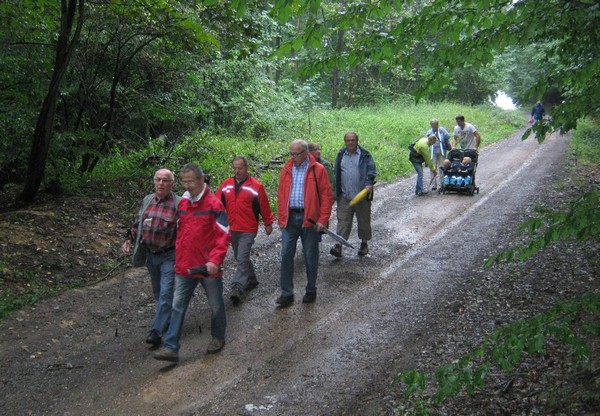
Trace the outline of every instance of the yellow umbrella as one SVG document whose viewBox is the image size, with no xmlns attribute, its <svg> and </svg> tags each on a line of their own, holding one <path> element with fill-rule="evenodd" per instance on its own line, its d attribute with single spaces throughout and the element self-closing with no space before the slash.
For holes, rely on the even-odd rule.
<svg viewBox="0 0 600 416">
<path fill-rule="evenodd" d="M 369 193 L 369 189 L 367 187 L 360 192 L 350 201 L 349 205 L 352 206 L 356 205 L 357 204 L 365 198 Z"/>
</svg>

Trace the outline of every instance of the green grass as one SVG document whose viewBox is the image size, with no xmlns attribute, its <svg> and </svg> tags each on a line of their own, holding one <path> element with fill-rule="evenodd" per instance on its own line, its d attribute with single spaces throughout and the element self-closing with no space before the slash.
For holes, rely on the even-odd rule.
<svg viewBox="0 0 600 416">
<path fill-rule="evenodd" d="M 318 110 L 306 115 L 306 120 L 310 119 L 310 128 L 308 122 L 304 123 L 304 131 L 290 131 L 287 137 L 279 137 L 266 140 L 249 140 L 239 137 L 214 136 L 190 139 L 185 147 L 188 151 L 179 155 L 199 163 L 214 178 L 213 187 L 231 175 L 231 159 L 239 153 L 249 157 L 252 165 L 251 172 L 264 183 L 271 198 L 274 198 L 281 165 L 269 162 L 275 160 L 286 161 L 289 143 L 294 139 L 301 138 L 309 142 L 316 142 L 321 145 L 323 156 L 333 162 L 338 151 L 343 145 L 343 135 L 350 130 L 359 134 L 359 143 L 373 154 L 378 169 L 378 182 L 391 181 L 414 172 L 412 166 L 408 160 L 408 143 L 425 136 L 431 118 L 438 118 L 440 122 L 451 134 L 455 125 L 454 117 L 459 114 L 465 115 L 467 121 L 476 125 L 482 137 L 482 145 L 485 146 L 503 139 L 525 125 L 522 114 L 517 111 L 506 111 L 490 106 L 471 107 L 453 103 L 432 103 L 410 104 L 403 103 L 353 109 L 327 110 Z"/>
<path fill-rule="evenodd" d="M 231 135 L 217 135 L 206 132 L 187 138 L 165 157 L 162 153 L 166 152 L 161 142 L 151 141 L 148 147 L 139 152 L 125 155 L 116 150 L 112 156 L 101 161 L 94 173 L 96 181 L 107 183 L 119 177 L 130 178 L 128 183 L 149 188 L 151 175 L 160 162 L 148 163 L 155 160 L 167 161 L 161 164 L 177 172 L 186 162 L 197 162 L 211 178 L 210 186 L 213 190 L 225 179 L 232 175 L 231 162 L 235 155 L 246 155 L 251 162 L 250 173 L 262 181 L 272 202 L 273 208 L 276 209 L 276 192 L 282 163 L 287 162 L 289 145 L 292 140 L 299 138 L 321 144 L 323 157 L 333 162 L 338 151 L 344 145 L 343 136 L 347 131 L 356 131 L 359 136 L 359 143 L 372 153 L 377 166 L 378 182 L 388 182 L 413 173 L 413 168 L 408 159 L 408 144 L 424 136 L 429 127 L 429 119 L 436 118 L 452 135 L 456 115 L 463 114 L 468 122 L 475 124 L 482 136 L 482 147 L 507 137 L 526 124 L 521 111 L 506 111 L 490 105 L 472 107 L 455 103 L 431 103 L 423 102 L 416 104 L 404 101 L 369 107 L 332 110 L 314 110 L 306 114 L 290 114 L 290 121 L 277 136 L 264 139 L 253 139 Z"/>
<path fill-rule="evenodd" d="M 590 168 L 596 166 L 600 156 L 600 131 L 596 123 L 589 119 L 583 119 L 578 122 L 577 128 L 573 133 L 572 139 L 569 152 L 570 156 L 577 159 L 577 163 Z"/>
</svg>

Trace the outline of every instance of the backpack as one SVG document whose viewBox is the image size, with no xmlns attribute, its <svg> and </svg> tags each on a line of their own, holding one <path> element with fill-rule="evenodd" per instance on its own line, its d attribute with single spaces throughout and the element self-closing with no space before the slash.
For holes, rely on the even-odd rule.
<svg viewBox="0 0 600 416">
<path fill-rule="evenodd" d="M 416 143 L 416 141 L 408 145 L 408 148 L 410 152 L 409 155 L 409 160 L 413 163 L 423 163 L 425 160 L 423 156 L 414 149 L 414 147 Z"/>
</svg>

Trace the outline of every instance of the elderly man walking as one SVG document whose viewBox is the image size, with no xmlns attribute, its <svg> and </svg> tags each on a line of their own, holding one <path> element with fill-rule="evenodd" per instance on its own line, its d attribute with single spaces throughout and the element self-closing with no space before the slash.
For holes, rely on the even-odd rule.
<svg viewBox="0 0 600 416">
<path fill-rule="evenodd" d="M 142 246 L 137 250 L 144 250 L 146 254 L 146 266 L 151 278 L 151 283 L 154 297 L 157 303 L 154 316 L 146 342 L 154 347 L 160 346 L 163 333 L 168 329 L 173 298 L 175 254 L 175 246 L 177 226 L 177 206 L 180 199 L 172 190 L 174 183 L 174 173 L 168 169 L 158 169 L 154 175 L 154 183 L 155 193 L 148 195 L 144 198 L 134 223 L 128 234 L 128 238 L 123 244 L 121 249 L 125 254 L 130 255 L 133 241 Z"/>
<path fill-rule="evenodd" d="M 358 227 L 358 237 L 362 240 L 358 253 L 360 257 L 368 254 L 368 241 L 372 238 L 371 219 L 371 203 L 373 196 L 373 188 L 377 174 L 375 163 L 370 153 L 359 145 L 358 135 L 354 132 L 347 132 L 344 137 L 345 147 L 338 152 L 335 163 L 335 198 L 337 202 L 337 233 L 347 240 L 351 232 L 354 215 L 356 215 Z M 366 198 L 354 205 L 350 205 L 350 201 L 358 194 L 366 189 L 368 193 Z M 342 257 L 342 247 L 339 243 L 330 249 L 330 254 L 336 257 Z"/>
<path fill-rule="evenodd" d="M 430 121 L 431 128 L 427 131 L 426 136 L 434 135 L 436 137 L 436 141 L 430 148 L 431 154 L 431 158 L 434 164 L 437 173 L 436 182 L 432 188 L 432 190 L 440 189 L 441 190 L 443 178 L 443 164 L 446 157 L 446 153 L 452 149 L 449 132 L 443 127 L 439 125 L 438 119 L 434 118 Z"/>
<path fill-rule="evenodd" d="M 303 303 L 311 303 L 316 300 L 320 234 L 329 220 L 333 203 L 333 197 L 329 178 L 326 168 L 315 160 L 308 150 L 308 144 L 303 140 L 294 140 L 290 146 L 290 158 L 281 171 L 278 193 L 278 222 L 282 232 L 281 268 L 280 279 L 281 294 L 276 302 L 281 308 L 289 306 L 294 302 L 294 260 L 298 238 L 301 238 L 306 269 L 307 281 Z"/>
</svg>

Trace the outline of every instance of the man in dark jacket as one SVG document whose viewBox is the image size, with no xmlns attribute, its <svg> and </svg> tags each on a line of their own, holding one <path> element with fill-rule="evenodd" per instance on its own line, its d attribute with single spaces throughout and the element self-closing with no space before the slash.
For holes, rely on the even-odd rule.
<svg viewBox="0 0 600 416">
<path fill-rule="evenodd" d="M 368 241 L 372 238 L 371 221 L 371 203 L 373 195 L 373 188 L 377 174 L 375 163 L 370 153 L 358 144 L 358 135 L 354 132 L 347 132 L 344 137 L 345 147 L 340 150 L 336 158 L 334 170 L 335 176 L 335 198 L 337 202 L 337 233 L 346 239 L 349 238 L 355 213 L 358 226 L 358 236 L 361 240 L 361 245 L 357 255 L 363 256 L 368 254 Z M 349 205 L 352 199 L 365 189 L 368 191 L 366 198 L 355 204 Z M 342 257 L 342 247 L 339 243 L 330 249 L 330 254 L 338 258 Z"/>
<path fill-rule="evenodd" d="M 542 120 L 545 114 L 545 110 L 543 104 L 539 100 L 533 107 L 531 113 L 531 115 L 536 123 Z"/>
</svg>

